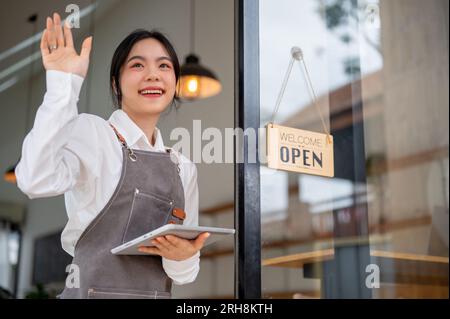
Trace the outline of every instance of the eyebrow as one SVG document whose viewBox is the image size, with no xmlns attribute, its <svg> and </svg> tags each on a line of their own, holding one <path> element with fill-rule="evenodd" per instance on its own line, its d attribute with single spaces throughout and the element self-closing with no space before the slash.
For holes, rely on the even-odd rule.
<svg viewBox="0 0 450 319">
<path fill-rule="evenodd" d="M 136 59 L 143 60 L 145 63 L 146 59 L 146 58 L 142 56 L 134 56 L 130 58 L 129 58 L 126 63 L 128 63 L 133 60 Z M 165 56 L 160 56 L 162 57 L 159 57 L 155 60 L 158 62 L 162 60 L 167 60 L 172 63 L 172 61 L 169 57 Z"/>
</svg>

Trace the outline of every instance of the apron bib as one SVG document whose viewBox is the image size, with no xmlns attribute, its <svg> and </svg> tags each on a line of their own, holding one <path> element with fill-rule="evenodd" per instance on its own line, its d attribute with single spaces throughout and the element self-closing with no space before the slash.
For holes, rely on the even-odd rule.
<svg viewBox="0 0 450 319">
<path fill-rule="evenodd" d="M 104 208 L 83 232 L 76 245 L 72 264 L 78 266 L 80 288 L 74 288 L 66 287 L 59 298 L 63 298 L 115 298 L 171 298 L 172 281 L 165 272 L 162 266 L 162 257 L 154 255 L 130 256 L 113 255 L 110 250 L 115 247 L 168 223 L 182 224 L 185 217 L 184 208 L 184 192 L 177 164 L 172 161 L 170 152 L 155 152 L 130 149 L 123 138 L 112 125 L 111 125 L 122 147 L 123 162 L 121 174 L 118 184 L 111 198 Z"/>
</svg>

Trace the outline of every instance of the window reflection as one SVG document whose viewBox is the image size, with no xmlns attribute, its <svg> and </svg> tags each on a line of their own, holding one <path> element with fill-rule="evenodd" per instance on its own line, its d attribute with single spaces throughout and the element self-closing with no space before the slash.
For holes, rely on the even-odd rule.
<svg viewBox="0 0 450 319">
<path fill-rule="evenodd" d="M 289 195 L 288 192 L 288 174 L 285 172 L 272 170 L 266 167 L 262 166 L 260 170 L 261 182 L 260 180 L 261 188 L 261 192 L 265 194 L 271 194 L 271 197 L 261 197 L 261 220 L 263 224 L 272 222 L 278 220 L 283 220 L 287 218 L 288 200 Z"/>
<path fill-rule="evenodd" d="M 300 1 L 265 1 L 260 4 L 260 42 L 261 127 L 269 121 L 289 60 L 289 50 L 294 45 L 303 49 L 321 111 L 327 120 L 335 141 L 335 165 L 336 177 L 332 179 L 285 172 L 283 178 L 267 172 L 267 167 L 261 167 L 262 177 L 261 202 L 264 223 L 262 230 L 263 246 L 263 292 L 266 297 L 284 296 L 290 298 L 340 296 L 340 291 L 327 291 L 324 282 L 330 270 L 339 278 L 329 285 L 338 285 L 347 273 L 336 271 L 328 261 L 340 263 L 341 267 L 355 269 L 355 280 L 364 288 L 365 262 L 380 266 L 380 287 L 358 297 L 373 298 L 448 298 L 448 166 L 448 2 L 442 0 L 420 1 L 358 0 L 309 0 Z M 300 69 L 294 68 L 275 122 L 286 126 L 321 132 L 320 118 L 310 99 Z M 286 215 L 275 221 L 264 217 L 276 205 Z M 283 279 L 284 284 L 274 284 L 274 278 Z M 360 253 L 368 257 L 358 259 Z M 357 138 L 364 138 L 359 145 Z"/>
</svg>

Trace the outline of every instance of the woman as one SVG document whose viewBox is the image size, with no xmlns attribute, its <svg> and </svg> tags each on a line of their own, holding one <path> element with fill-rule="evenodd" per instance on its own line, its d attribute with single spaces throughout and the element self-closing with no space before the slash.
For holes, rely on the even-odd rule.
<svg viewBox="0 0 450 319">
<path fill-rule="evenodd" d="M 40 45 L 47 79 L 47 91 L 37 113 L 33 128 L 24 141 L 21 160 L 16 169 L 18 187 L 31 198 L 64 195 L 69 220 L 61 236 L 63 248 L 73 256 L 74 274 L 79 277 L 69 279 L 60 298 L 170 298 L 172 280 L 177 284 L 191 283 L 195 279 L 199 270 L 199 252 L 209 234 L 203 233 L 194 240 L 187 240 L 174 236 L 157 237 L 153 247 L 141 247 L 142 256 L 117 256 L 109 253 L 112 248 L 167 223 L 198 224 L 198 199 L 197 176 L 195 165 L 179 153 L 165 147 L 156 125 L 161 113 L 174 102 L 179 74 L 178 58 L 170 42 L 160 33 L 138 30 L 126 37 L 116 49 L 111 63 L 110 84 L 114 101 L 118 108 L 107 121 L 94 115 L 78 114 L 76 105 L 83 80 L 87 74 L 92 41 L 92 36 L 83 41 L 80 56 L 75 52 L 70 26 L 66 23 L 62 29 L 60 16 L 56 13 L 47 22 Z"/>
</svg>

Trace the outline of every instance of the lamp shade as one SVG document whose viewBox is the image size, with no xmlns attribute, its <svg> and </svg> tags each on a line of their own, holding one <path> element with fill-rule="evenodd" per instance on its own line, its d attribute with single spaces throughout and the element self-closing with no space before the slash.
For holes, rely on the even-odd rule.
<svg viewBox="0 0 450 319">
<path fill-rule="evenodd" d="M 201 65 L 198 56 L 191 54 L 186 57 L 185 63 L 181 67 L 179 95 L 182 100 L 193 100 L 205 98 L 216 95 L 220 92 L 222 87 L 220 82 L 214 73 L 205 67 Z"/>
</svg>

